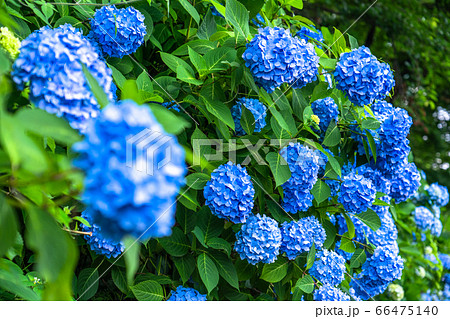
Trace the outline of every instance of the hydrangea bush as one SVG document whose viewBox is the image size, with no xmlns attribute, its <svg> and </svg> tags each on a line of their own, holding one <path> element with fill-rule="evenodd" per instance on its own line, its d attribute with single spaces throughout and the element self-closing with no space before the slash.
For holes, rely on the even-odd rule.
<svg viewBox="0 0 450 319">
<path fill-rule="evenodd" d="M 414 152 L 408 140 L 413 121 L 406 105 L 391 105 L 390 98 L 395 83 L 391 67 L 353 37 L 330 26 L 320 26 L 301 16 L 302 1 L 178 1 L 168 6 L 166 0 L 106 3 L 102 1 L 88 0 L 90 5 L 76 6 L 38 2 L 29 7 L 10 1 L 0 11 L 14 13 L 1 21 L 0 38 L 0 168 L 2 172 L 0 202 L 0 300 L 159 300 L 182 301 L 237 300 L 357 301 L 362 300 L 448 300 L 450 296 L 450 265 L 447 216 L 448 188 L 429 180 L 414 163 Z"/>
</svg>

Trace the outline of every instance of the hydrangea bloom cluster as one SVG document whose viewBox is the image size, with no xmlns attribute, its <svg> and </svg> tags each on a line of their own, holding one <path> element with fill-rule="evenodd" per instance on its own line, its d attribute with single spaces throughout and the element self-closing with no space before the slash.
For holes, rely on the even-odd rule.
<svg viewBox="0 0 450 319">
<path fill-rule="evenodd" d="M 1 27 L 0 30 L 0 47 L 1 47 L 7 52 L 8 52 L 13 59 L 16 59 L 18 55 L 19 55 L 21 42 L 20 41 L 7 27 Z"/>
<path fill-rule="evenodd" d="M 402 286 L 397 284 L 390 284 L 388 287 L 388 291 L 389 295 L 394 299 L 392 300 L 398 301 L 404 298 L 404 290 Z"/>
<path fill-rule="evenodd" d="M 281 156 L 285 159 L 291 172 L 291 178 L 282 185 L 284 194 L 283 203 L 283 208 L 290 213 L 297 213 L 297 211 L 306 211 L 312 204 L 313 197 L 310 192 L 317 180 L 319 168 L 319 158 L 318 153 L 299 143 L 291 143 L 280 151 Z"/>
<path fill-rule="evenodd" d="M 168 108 L 166 109 L 171 109 L 176 111 L 178 112 L 182 111 L 181 110 L 176 101 L 169 101 L 171 102 L 166 102 L 162 103 L 162 106 Z"/>
<path fill-rule="evenodd" d="M 309 27 L 302 27 L 296 34 L 297 36 L 306 41 L 314 40 L 320 43 L 324 43 L 324 38 L 322 32 L 314 27 L 315 26 L 310 25 Z M 319 49 L 320 48 L 322 46 L 318 45 Z"/>
<path fill-rule="evenodd" d="M 431 202 L 437 204 L 435 205 L 439 207 L 446 206 L 449 202 L 449 194 L 448 189 L 444 186 L 438 184 L 438 183 L 434 183 L 424 189 L 429 193 L 429 198 Z"/>
<path fill-rule="evenodd" d="M 398 252 L 393 252 L 390 246 L 382 246 L 377 248 L 376 248 L 372 256 L 363 264 L 360 276 L 351 282 L 351 286 L 355 289 L 356 293 L 364 300 L 371 298 L 378 294 L 383 293 L 391 282 L 401 278 L 403 267 L 403 259 L 398 254 Z"/>
<path fill-rule="evenodd" d="M 334 119 L 337 123 L 339 111 L 337 105 L 331 97 L 325 97 L 327 98 L 317 100 L 312 103 L 311 106 L 313 113 L 319 117 L 320 121 L 319 125 L 321 132 L 321 134 L 323 137 L 330 123 Z"/>
<path fill-rule="evenodd" d="M 300 88 L 313 81 L 317 78 L 319 58 L 315 52 L 313 45 L 303 40 L 292 37 L 289 31 L 282 28 L 273 28 L 267 27 L 259 29 L 259 33 L 251 40 L 242 56 L 246 65 L 250 70 L 257 84 L 262 87 L 269 93 L 273 92 L 277 88 L 286 83 L 294 88 Z"/>
<path fill-rule="evenodd" d="M 427 208 L 423 206 L 418 206 L 420 207 L 416 207 L 413 213 L 414 217 L 414 220 L 418 228 L 423 230 L 427 230 L 431 229 L 431 228 L 434 223 L 435 217 L 431 211 Z"/>
<path fill-rule="evenodd" d="M 438 255 L 440 260 L 442 264 L 444 269 L 449 270 L 450 270 L 450 255 L 441 253 L 441 254 Z"/>
<path fill-rule="evenodd" d="M 242 260 L 246 259 L 250 263 L 254 265 L 260 262 L 267 263 L 273 263 L 279 254 L 282 238 L 281 232 L 278 227 L 278 223 L 273 219 L 264 215 L 262 217 L 259 214 L 250 216 L 242 226 L 241 230 L 236 235 L 237 239 L 234 248 L 239 254 Z"/>
<path fill-rule="evenodd" d="M 131 6 L 126 8 L 118 9 L 113 5 L 108 6 L 104 6 L 96 11 L 91 23 L 91 31 L 93 36 L 101 46 L 102 50 L 107 56 L 121 58 L 126 55 L 132 54 L 143 44 L 146 33 L 146 27 L 144 23 L 145 18 L 142 13 Z"/>
<path fill-rule="evenodd" d="M 87 221 L 88 221 L 91 227 L 81 224 L 81 230 L 84 232 L 92 232 L 92 235 L 84 235 L 84 237 L 91 249 L 91 250 L 100 255 L 104 255 L 111 259 L 111 257 L 115 258 L 122 254 L 125 248 L 122 242 L 112 240 L 106 237 L 102 234 L 101 227 L 93 223 L 90 211 L 84 211 L 81 216 Z"/>
<path fill-rule="evenodd" d="M 19 55 L 13 66 L 12 78 L 19 88 L 23 89 L 28 81 L 30 86 L 30 100 L 39 108 L 67 119 L 72 127 L 84 132 L 87 119 L 98 117 L 99 106 L 85 78 L 81 65 L 84 64 L 107 94 L 109 98 L 113 99 L 112 72 L 98 55 L 93 47 L 80 31 L 74 28 L 69 23 L 53 29 L 46 26 L 34 32 L 23 41 Z"/>
<path fill-rule="evenodd" d="M 337 88 L 345 92 L 350 101 L 356 105 L 361 106 L 371 104 L 378 99 L 383 99 L 388 95 L 395 83 L 392 72 L 389 65 L 379 62 L 375 56 L 371 54 L 370 49 L 364 46 L 349 52 L 342 53 L 336 67 L 334 74 L 335 79 L 337 82 Z"/>
<path fill-rule="evenodd" d="M 376 195 L 376 190 L 373 186 L 371 180 L 368 179 L 361 175 L 356 174 L 352 172 L 343 178 L 338 197 L 338 202 L 340 202 L 348 212 L 356 213 L 365 211 L 371 206 L 375 199 Z"/>
<path fill-rule="evenodd" d="M 391 182 L 389 179 L 385 178 L 384 174 L 378 170 L 366 164 L 359 167 L 358 168 L 358 173 L 371 181 L 377 192 L 381 192 L 385 194 L 390 194 Z M 389 202 L 389 198 L 384 198 L 382 199 Z"/>
<path fill-rule="evenodd" d="M 192 288 L 186 288 L 182 286 L 178 286 L 174 292 L 172 289 L 170 298 L 166 301 L 207 301 L 206 295 L 204 295 Z"/>
<path fill-rule="evenodd" d="M 316 254 L 317 258 L 309 272 L 311 276 L 313 276 L 318 280 L 324 284 L 328 284 L 334 286 L 339 285 L 344 279 L 344 275 L 346 270 L 345 265 L 345 259 L 340 255 L 335 252 L 330 250 L 324 249 Z"/>
<path fill-rule="evenodd" d="M 418 189 L 420 185 L 420 175 L 415 164 L 413 163 L 407 163 L 402 170 L 398 171 L 391 180 L 391 191 L 389 195 L 396 200 L 397 203 L 405 201 L 409 198 L 413 196 Z"/>
<path fill-rule="evenodd" d="M 184 182 L 184 176 L 187 170 L 184 160 L 184 151 L 174 136 L 167 134 L 158 122 L 147 105 L 138 105 L 129 99 L 116 103 L 111 103 L 103 109 L 98 118 L 91 120 L 87 128 L 84 141 L 75 144 L 73 149 L 81 154 L 74 162 L 75 166 L 83 170 L 86 174 L 83 201 L 92 208 L 92 216 L 94 223 L 100 226 L 104 235 L 120 241 L 125 234 L 143 238 L 166 236 L 170 235 L 174 220 L 175 209 L 174 200 Z M 129 146 L 137 145 L 145 143 L 146 152 L 129 150 Z M 170 161 L 159 167 L 161 163 L 167 162 L 167 153 L 170 153 Z M 150 156 L 149 150 L 153 151 Z"/>
<path fill-rule="evenodd" d="M 314 293 L 313 297 L 315 301 L 350 301 L 350 296 L 346 294 L 338 288 L 335 287 L 329 284 L 325 284 L 320 287 L 320 288 L 315 290 Z"/>
<path fill-rule="evenodd" d="M 254 200 L 255 191 L 251 181 L 251 177 L 248 174 L 245 167 L 229 162 L 216 168 L 211 175 L 211 179 L 209 180 L 204 188 L 205 203 L 209 206 L 213 214 L 221 218 L 227 219 L 234 223 L 244 223 L 252 211 L 254 204 Z"/>
<path fill-rule="evenodd" d="M 284 222 L 281 229 L 282 237 L 282 242 L 280 251 L 286 253 L 288 259 L 292 260 L 299 256 L 302 252 L 309 251 L 314 242 L 316 249 L 321 249 L 326 238 L 325 230 L 317 218 L 313 216 L 309 216 L 301 219 L 298 222 L 292 221 L 288 223 Z"/>
<path fill-rule="evenodd" d="M 240 123 L 242 112 L 242 107 L 247 108 L 252 114 L 254 118 L 255 124 L 254 132 L 260 132 L 266 125 L 265 116 L 266 118 L 266 111 L 267 109 L 265 105 L 256 99 L 246 98 L 244 97 L 238 100 L 237 100 L 236 104 L 232 107 L 231 112 L 234 120 L 235 126 L 235 131 L 237 135 L 244 135 L 247 133 L 242 127 Z"/>
</svg>

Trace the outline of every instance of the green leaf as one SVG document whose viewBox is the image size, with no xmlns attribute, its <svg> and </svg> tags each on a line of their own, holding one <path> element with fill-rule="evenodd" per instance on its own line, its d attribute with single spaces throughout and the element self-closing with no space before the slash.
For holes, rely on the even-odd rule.
<svg viewBox="0 0 450 319">
<path fill-rule="evenodd" d="M 236 34 L 240 34 L 246 39 L 250 38 L 249 23 L 249 13 L 245 6 L 236 0 L 226 0 L 226 6 L 225 15 L 226 19 L 234 28 Z"/>
<path fill-rule="evenodd" d="M 113 66 L 109 64 L 108 65 L 108 66 L 112 71 L 113 78 L 119 89 L 122 90 L 124 84 L 126 80 L 126 79 L 122 73 Z"/>
<path fill-rule="evenodd" d="M 235 49 L 228 47 L 220 47 L 205 53 L 204 58 L 206 65 L 206 73 L 212 73 L 221 71 L 229 69 L 229 64 L 223 62 L 228 61 L 230 63 L 236 60 L 237 52 Z"/>
<path fill-rule="evenodd" d="M 186 0 L 178 0 L 183 7 L 192 17 L 196 22 L 198 26 L 200 23 L 200 17 L 197 10 L 196 10 L 194 6 L 193 6 Z"/>
<path fill-rule="evenodd" d="M 328 96 L 329 96 L 328 83 L 324 82 L 321 82 L 315 86 L 311 97 L 310 103 L 311 103 L 319 99 L 322 99 Z"/>
<path fill-rule="evenodd" d="M 178 74 L 177 70 L 179 66 L 181 66 L 190 74 L 194 74 L 194 73 L 193 69 L 189 66 L 189 64 L 180 58 L 177 57 L 171 54 L 163 52 L 160 52 L 161 57 L 164 63 L 174 72 Z"/>
<path fill-rule="evenodd" d="M 334 120 L 335 119 L 331 120 L 330 124 L 327 129 L 323 143 L 325 145 L 329 147 L 332 147 L 337 145 L 340 143 L 341 135 L 338 127 Z"/>
<path fill-rule="evenodd" d="M 390 206 L 390 204 L 384 201 L 377 198 L 372 205 L 385 206 Z"/>
<path fill-rule="evenodd" d="M 219 249 L 224 250 L 227 254 L 229 257 L 231 253 L 231 244 L 227 241 L 225 239 L 219 238 L 215 237 L 217 238 L 213 238 L 209 239 L 207 243 L 206 243 L 208 247 L 210 247 L 214 249 Z"/>
<path fill-rule="evenodd" d="M 209 255 L 214 261 L 221 277 L 227 281 L 231 286 L 239 290 L 239 283 L 237 274 L 236 269 L 234 265 L 228 256 L 220 252 L 212 251 L 210 255 Z"/>
<path fill-rule="evenodd" d="M 308 107 L 308 103 L 303 95 L 301 90 L 297 89 L 293 89 L 292 104 L 294 113 L 300 120 L 304 122 L 303 115 L 305 108 Z"/>
<path fill-rule="evenodd" d="M 203 253 L 197 257 L 197 266 L 200 276 L 208 291 L 208 295 L 216 287 L 219 281 L 219 273 L 217 268 L 213 260 L 204 253 Z"/>
<path fill-rule="evenodd" d="M 14 212 L 6 201 L 5 197 L 0 193 L 0 258 L 7 252 L 10 247 L 12 247 L 15 241 L 17 230 L 17 220 Z"/>
<path fill-rule="evenodd" d="M 349 235 L 348 232 L 347 232 L 342 235 L 339 248 L 344 251 L 350 253 L 354 253 L 356 249 L 353 241 L 349 239 Z"/>
<path fill-rule="evenodd" d="M 366 260 L 366 254 L 364 249 L 358 248 L 352 256 L 350 260 L 350 267 L 353 268 L 358 268 L 362 266 Z"/>
<path fill-rule="evenodd" d="M 182 257 L 173 257 L 173 260 L 177 269 L 178 273 L 179 273 L 183 283 L 187 282 L 190 278 L 195 269 L 195 260 L 193 256 L 189 254 Z"/>
<path fill-rule="evenodd" d="M 375 141 L 372 135 L 369 130 L 365 130 L 365 131 L 368 141 L 371 152 L 374 159 L 375 164 L 376 163 L 377 155 L 376 146 Z"/>
<path fill-rule="evenodd" d="M 91 268 L 86 268 L 82 270 L 78 276 L 77 281 L 77 293 L 80 297 L 79 300 L 85 301 L 90 299 L 95 296 L 98 290 L 99 284 L 99 275 L 97 269 Z"/>
<path fill-rule="evenodd" d="M 46 212 L 30 206 L 27 211 L 28 215 L 26 241 L 30 249 L 36 253 L 37 263 L 37 270 L 43 277 L 46 282 L 46 286 L 43 297 L 44 300 L 72 300 L 72 280 L 78 257 L 78 253 L 77 246 L 73 239 L 57 225 L 53 217 Z"/>
<path fill-rule="evenodd" d="M 203 189 L 208 181 L 212 178 L 208 175 L 203 173 L 194 173 L 189 175 L 186 178 L 186 185 L 193 189 L 198 190 L 203 190 Z"/>
<path fill-rule="evenodd" d="M 159 238 L 158 240 L 161 245 L 171 256 L 180 257 L 188 253 L 189 249 L 190 249 L 190 245 L 189 241 L 180 228 L 174 227 L 172 230 L 172 235 L 168 237 Z"/>
<path fill-rule="evenodd" d="M 252 112 L 243 105 L 242 108 L 242 112 L 241 116 L 240 123 L 245 132 L 249 135 L 253 134 L 255 128 L 255 124 L 256 122 Z"/>
<path fill-rule="evenodd" d="M 320 57 L 319 62 L 319 64 L 325 68 L 325 69 L 329 69 L 334 70 L 336 67 L 337 61 L 336 59 L 332 59 L 323 57 Z M 328 89 L 328 86 L 327 87 Z"/>
<path fill-rule="evenodd" d="M 36 301 L 40 299 L 38 296 L 28 285 L 29 282 L 26 276 L 24 276 L 21 268 L 10 260 L 0 258 L 0 288 L 3 290 L 8 291 L 17 296 L 25 300 Z"/>
<path fill-rule="evenodd" d="M 287 163 L 283 157 L 282 157 L 279 153 L 271 152 L 266 155 L 266 159 L 269 164 L 270 168 L 275 179 L 276 187 L 277 187 L 281 185 L 287 181 L 291 176 L 291 172 Z"/>
<path fill-rule="evenodd" d="M 361 124 L 361 128 L 364 129 L 368 129 L 366 130 L 372 129 L 370 130 L 375 130 L 379 128 L 381 124 L 377 119 L 369 117 L 369 118 L 364 119 Z"/>
<path fill-rule="evenodd" d="M 152 93 L 153 91 L 153 86 L 152 81 L 145 70 L 139 76 L 136 81 L 138 89 L 141 91 L 149 92 Z"/>
<path fill-rule="evenodd" d="M 355 227 L 352 220 L 351 219 L 348 215 L 349 214 L 343 213 L 344 218 L 345 218 L 348 230 L 349 238 L 352 239 L 354 238 L 355 234 Z"/>
<path fill-rule="evenodd" d="M 318 180 L 315 184 L 311 190 L 311 193 L 314 197 L 318 204 L 319 204 L 326 200 L 330 197 L 331 193 L 330 187 L 324 182 L 322 180 L 318 179 Z"/>
<path fill-rule="evenodd" d="M 184 206 L 179 206 L 178 208 L 177 206 L 176 216 L 176 220 L 183 231 L 185 235 L 189 233 L 194 229 L 196 221 L 196 214 L 189 210 L 184 208 Z"/>
<path fill-rule="evenodd" d="M 287 274 L 289 262 L 285 259 L 280 257 L 273 263 L 269 264 L 265 264 L 262 271 L 261 278 L 262 279 L 268 282 L 273 283 L 281 281 Z"/>
<path fill-rule="evenodd" d="M 276 120 L 279 125 L 285 130 L 290 133 L 292 133 L 290 130 L 289 126 L 286 122 L 282 115 L 275 107 L 271 106 L 268 108 L 270 112 Z M 262 92 L 262 91 L 263 90 L 259 91 Z"/>
<path fill-rule="evenodd" d="M 205 236 L 203 231 L 197 226 L 195 226 L 194 230 L 192 232 L 196 237 L 202 246 L 207 247 L 205 240 Z"/>
<path fill-rule="evenodd" d="M 164 295 L 163 290 L 161 285 L 155 281 L 151 280 L 149 280 L 140 283 L 134 286 L 130 287 L 137 300 L 142 301 L 160 301 L 164 299 Z"/>
<path fill-rule="evenodd" d="M 305 275 L 304 277 L 299 279 L 296 284 L 295 287 L 299 288 L 300 289 L 306 293 L 312 293 L 312 292 L 314 289 L 314 282 L 313 278 L 309 275 Z"/>
<path fill-rule="evenodd" d="M 206 63 L 202 56 L 195 51 L 189 47 L 188 46 L 188 51 L 189 57 L 192 63 L 200 75 L 201 77 L 207 67 Z"/>
<path fill-rule="evenodd" d="M 210 11 L 208 11 L 200 25 L 197 31 L 197 36 L 201 39 L 205 40 L 210 39 L 210 38 L 213 34 L 217 32 L 217 25 L 215 21 L 214 17 Z M 188 42 L 191 43 L 195 41 L 196 40 Z M 173 54 L 177 54 L 174 51 Z"/>
<path fill-rule="evenodd" d="M 127 294 L 128 290 L 127 280 L 124 271 L 117 267 L 113 267 L 111 275 L 112 275 L 112 279 L 117 288 L 119 288 L 119 289 L 122 293 Z"/>
<path fill-rule="evenodd" d="M 138 269 L 139 265 L 139 258 L 141 243 L 133 238 L 131 237 L 126 237 L 123 241 L 125 248 L 124 257 L 126 266 L 126 270 L 127 280 L 128 284 L 132 284 L 135 275 Z"/>
<path fill-rule="evenodd" d="M 155 103 L 150 103 L 150 107 L 154 116 L 155 116 L 158 122 L 162 125 L 164 129 L 167 133 L 177 135 L 184 131 L 184 129 L 190 126 L 189 122 L 180 116 L 178 116 L 166 108 L 160 105 Z"/>
<path fill-rule="evenodd" d="M 181 65 L 180 64 L 177 68 L 176 72 L 177 76 L 178 79 L 184 82 L 195 85 L 199 85 L 203 84 L 203 81 L 196 79 L 193 72 L 191 72 L 183 66 Z"/>
<path fill-rule="evenodd" d="M 217 100 L 211 100 L 203 96 L 201 96 L 201 97 L 205 104 L 208 111 L 217 118 L 232 129 L 234 130 L 235 128 L 235 124 L 229 108 L 223 103 Z"/>
<path fill-rule="evenodd" d="M 374 231 L 377 231 L 381 226 L 381 222 L 380 218 L 377 213 L 370 209 L 369 209 L 365 212 L 364 212 L 354 215 L 358 218 L 364 223 L 368 226 Z"/>
<path fill-rule="evenodd" d="M 82 67 L 83 73 L 94 96 L 96 100 L 100 107 L 101 108 L 102 108 L 109 104 L 109 100 L 105 92 L 101 86 L 99 84 L 97 80 L 82 62 Z"/>
<path fill-rule="evenodd" d="M 179 56 L 188 55 L 188 48 L 192 49 L 196 52 L 200 54 L 205 54 L 210 51 L 217 48 L 217 41 L 211 41 L 202 39 L 198 39 L 198 40 L 189 41 L 189 42 L 180 46 L 174 51 L 171 54 Z M 215 21 L 214 24 L 215 26 Z"/>
<path fill-rule="evenodd" d="M 139 105 L 143 103 L 141 94 L 139 94 L 139 92 L 137 84 L 135 80 L 126 80 L 123 86 L 122 90 L 121 99 L 124 100 L 131 100 L 135 102 Z"/>
<path fill-rule="evenodd" d="M 359 48 L 359 45 L 357 39 L 349 34 L 348 35 L 350 46 L 352 50 L 355 49 Z"/>
<path fill-rule="evenodd" d="M 315 244 L 314 241 L 307 255 L 307 261 L 306 270 L 310 269 L 313 265 L 315 261 L 316 250 L 315 248 Z"/>
<path fill-rule="evenodd" d="M 81 140 L 80 135 L 63 119 L 40 109 L 21 109 L 16 114 L 16 119 L 21 122 L 26 124 L 26 130 L 44 137 L 50 137 L 59 142 L 69 146 Z"/>
<path fill-rule="evenodd" d="M 224 224 L 223 220 L 218 218 L 212 214 L 207 206 L 204 206 L 197 214 L 197 225 L 203 232 L 205 236 L 205 242 L 207 242 L 211 239 L 219 236 L 223 230 Z"/>
<path fill-rule="evenodd" d="M 324 227 L 326 234 L 326 239 L 324 243 L 324 248 L 329 249 L 334 242 L 335 238 L 337 233 L 336 228 L 329 220 L 322 220 L 322 226 Z"/>
</svg>

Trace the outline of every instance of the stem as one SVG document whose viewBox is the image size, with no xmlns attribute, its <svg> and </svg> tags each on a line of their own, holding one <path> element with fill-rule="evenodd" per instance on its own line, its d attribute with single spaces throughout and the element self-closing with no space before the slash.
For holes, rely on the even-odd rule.
<svg viewBox="0 0 450 319">
<path fill-rule="evenodd" d="M 65 231 L 73 234 L 84 235 L 92 236 L 92 232 L 84 232 L 80 231 L 72 230 L 65 228 L 62 229 Z"/>
<path fill-rule="evenodd" d="M 373 250 L 373 248 L 367 245 L 353 239 L 351 239 L 345 236 L 338 234 L 335 235 L 343 238 L 345 238 L 354 242 L 361 245 L 366 248 L 372 250 Z"/>
</svg>

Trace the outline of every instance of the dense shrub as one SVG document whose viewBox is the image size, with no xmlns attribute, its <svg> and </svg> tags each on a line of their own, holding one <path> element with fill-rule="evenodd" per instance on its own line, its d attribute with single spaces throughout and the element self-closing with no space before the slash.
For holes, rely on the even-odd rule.
<svg viewBox="0 0 450 319">
<path fill-rule="evenodd" d="M 302 1 L 205 1 L 201 2 L 153 0 L 128 3 L 87 0 L 76 6 L 43 2 L 29 7 L 10 0 L 7 9 L 0 35 L 0 143 L 1 194 L 0 199 L 0 299 L 11 300 L 321 300 L 449 300 L 449 263 L 443 222 L 449 197 L 447 188 L 428 181 L 414 163 L 408 137 L 413 120 L 405 109 L 387 103 L 395 83 L 390 65 L 381 61 L 353 37 L 331 27 L 318 27 L 301 15 Z"/>
</svg>

